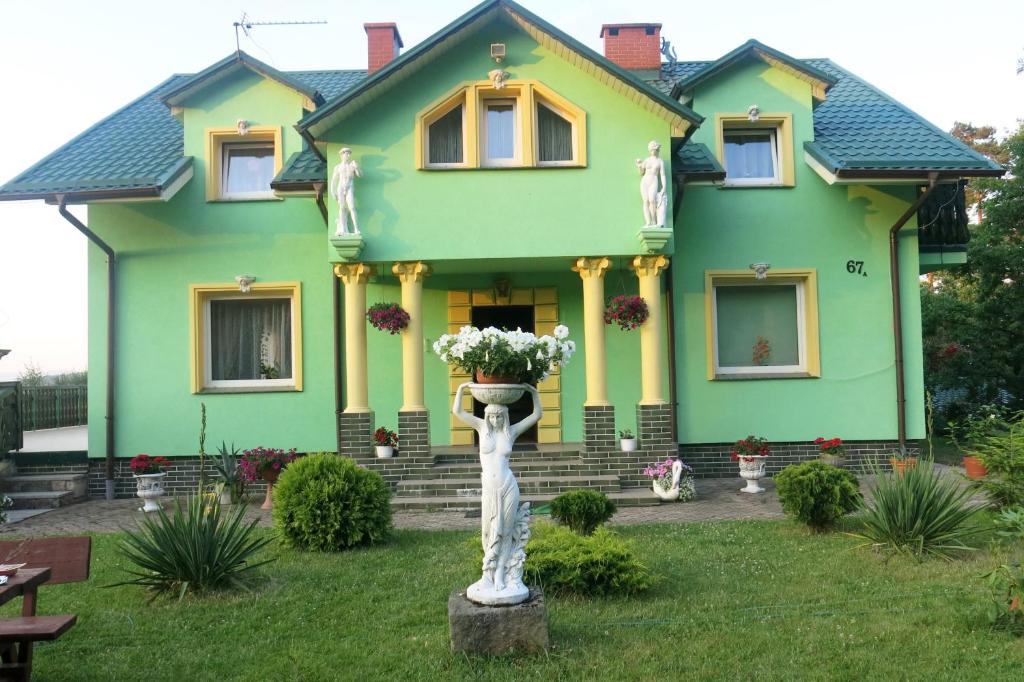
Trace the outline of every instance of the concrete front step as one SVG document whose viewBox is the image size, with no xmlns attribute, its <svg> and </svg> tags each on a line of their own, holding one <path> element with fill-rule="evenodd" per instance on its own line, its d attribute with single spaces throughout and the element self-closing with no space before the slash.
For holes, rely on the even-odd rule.
<svg viewBox="0 0 1024 682">
<path fill-rule="evenodd" d="M 4 493 L 13 501 L 12 508 L 16 510 L 25 509 L 43 509 L 56 508 L 69 505 L 80 500 L 70 491 L 35 491 L 31 492 L 12 492 Z"/>
<path fill-rule="evenodd" d="M 88 483 L 86 473 L 69 473 L 63 474 L 49 473 L 47 474 L 19 474 L 0 480 L 0 492 L 8 493 L 17 492 L 71 492 L 75 498 L 85 499 L 87 492 Z"/>
<path fill-rule="evenodd" d="M 568 490 L 585 488 L 608 493 L 618 492 L 621 488 L 618 475 L 584 475 L 544 476 L 518 475 L 517 480 L 521 494 L 559 494 Z M 399 482 L 396 491 L 398 496 L 411 497 L 478 496 L 481 485 L 479 476 L 465 478 L 406 479 Z"/>
<path fill-rule="evenodd" d="M 392 496 L 391 505 L 395 511 L 404 511 L 463 510 L 467 511 L 478 510 L 481 505 L 479 496 L 446 496 L 418 497 Z M 608 497 L 620 507 L 653 506 L 661 504 L 660 500 L 654 496 L 649 488 L 629 488 L 616 492 L 608 493 Z M 533 508 L 549 502 L 559 495 L 555 493 L 545 493 L 543 494 L 523 494 L 520 498 L 522 502 L 530 502 Z"/>
</svg>

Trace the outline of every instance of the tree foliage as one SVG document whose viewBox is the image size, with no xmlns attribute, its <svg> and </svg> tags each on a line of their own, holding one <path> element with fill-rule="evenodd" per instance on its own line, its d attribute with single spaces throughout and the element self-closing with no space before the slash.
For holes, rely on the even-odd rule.
<svg viewBox="0 0 1024 682">
<path fill-rule="evenodd" d="M 952 133 L 1007 167 L 1007 176 L 976 181 L 972 185 L 978 194 L 980 223 L 972 226 L 967 265 L 957 270 L 945 272 L 930 285 L 922 287 L 922 317 L 924 340 L 926 382 L 931 389 L 966 388 L 970 402 L 988 402 L 999 396 L 1008 397 L 1018 408 L 1024 400 L 1024 310 L 1024 124 L 1002 142 L 995 141 L 991 126 L 976 127 L 957 123 Z"/>
</svg>

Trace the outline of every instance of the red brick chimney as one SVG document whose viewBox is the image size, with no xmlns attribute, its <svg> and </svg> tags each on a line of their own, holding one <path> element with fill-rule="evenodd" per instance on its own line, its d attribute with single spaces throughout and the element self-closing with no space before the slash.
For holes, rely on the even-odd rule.
<svg viewBox="0 0 1024 682">
<path fill-rule="evenodd" d="M 604 38 L 604 56 L 622 68 L 632 70 L 659 70 L 661 65 L 660 40 L 661 23 L 635 23 L 631 24 L 602 24 L 600 37 Z"/>
<path fill-rule="evenodd" d="M 404 46 L 395 23 L 388 22 L 386 23 L 364 23 L 364 29 L 368 37 L 368 75 L 372 74 L 390 62 L 398 56 L 400 49 Z"/>
</svg>

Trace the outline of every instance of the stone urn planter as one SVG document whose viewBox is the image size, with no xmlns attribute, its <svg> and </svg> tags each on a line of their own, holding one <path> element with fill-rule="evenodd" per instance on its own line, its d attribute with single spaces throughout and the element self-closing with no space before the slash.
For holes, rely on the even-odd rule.
<svg viewBox="0 0 1024 682">
<path fill-rule="evenodd" d="M 375 452 L 377 458 L 392 458 L 394 455 L 394 447 L 390 445 L 375 445 Z"/>
<path fill-rule="evenodd" d="M 757 493 L 764 492 L 764 488 L 759 486 L 758 481 L 765 476 L 765 466 L 767 457 L 763 456 L 743 456 L 738 459 L 739 471 L 741 477 L 747 481 L 746 487 L 742 488 L 739 492 L 752 493 Z"/>
<path fill-rule="evenodd" d="M 265 499 L 261 507 L 262 510 L 268 510 L 272 509 L 273 499 L 272 501 L 273 486 L 279 477 L 280 471 L 273 469 L 269 469 L 262 472 L 261 477 L 267 484 L 266 494 Z"/>
<path fill-rule="evenodd" d="M 825 454 L 820 457 L 821 461 L 831 465 L 839 468 L 843 468 L 845 463 L 845 457 Z"/>
<path fill-rule="evenodd" d="M 137 496 L 143 500 L 144 504 L 140 511 L 147 512 L 159 511 L 162 508 L 159 501 L 165 493 L 162 483 L 166 476 L 166 472 L 149 474 L 134 474 L 137 486 Z"/>
</svg>

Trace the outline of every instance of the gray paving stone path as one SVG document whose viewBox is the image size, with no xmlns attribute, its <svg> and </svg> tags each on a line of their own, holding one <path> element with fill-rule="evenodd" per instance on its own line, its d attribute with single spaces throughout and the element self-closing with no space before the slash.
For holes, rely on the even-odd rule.
<svg viewBox="0 0 1024 682">
<path fill-rule="evenodd" d="M 761 481 L 767 492 L 754 495 L 738 492 L 745 482 L 738 478 L 697 480 L 698 498 L 692 502 L 663 504 L 655 506 L 621 508 L 612 520 L 612 524 L 630 524 L 745 519 L 770 519 L 783 517 L 772 479 Z M 0 527 L 0 534 L 32 536 L 86 533 L 108 533 L 134 528 L 142 513 L 138 511 L 140 500 L 124 499 L 114 501 L 92 500 L 60 508 Z M 466 530 L 479 528 L 479 515 L 462 511 L 406 511 L 394 513 L 394 521 L 396 528 L 436 530 Z M 248 506 L 247 514 L 265 526 L 273 525 L 270 512 L 263 512 L 256 501 Z"/>
</svg>

